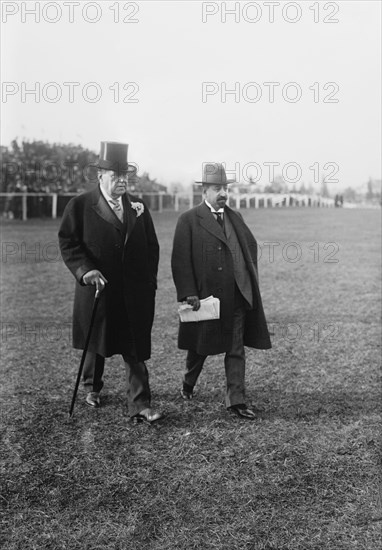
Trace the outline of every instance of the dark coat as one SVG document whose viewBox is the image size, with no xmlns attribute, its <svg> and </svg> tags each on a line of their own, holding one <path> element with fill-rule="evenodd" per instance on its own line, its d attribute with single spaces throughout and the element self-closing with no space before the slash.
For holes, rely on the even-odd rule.
<svg viewBox="0 0 382 550">
<path fill-rule="evenodd" d="M 220 299 L 220 320 L 180 323 L 178 343 L 180 349 L 192 350 L 202 355 L 212 355 L 228 351 L 231 347 L 232 341 L 235 286 L 233 259 L 225 237 L 206 204 L 202 203 L 180 216 L 175 232 L 172 257 L 172 271 L 179 301 L 194 295 L 202 299 L 212 295 Z M 243 337 L 244 345 L 260 349 L 270 349 L 271 344 L 259 290 L 257 266 L 257 244 L 255 239 L 239 213 L 225 206 L 225 213 L 229 218 L 236 232 L 250 275 L 254 300 L 254 308 L 246 312 L 245 327 Z"/>
<path fill-rule="evenodd" d="M 139 217 L 131 205 L 131 201 L 145 204 L 138 198 L 127 195 L 123 196 L 125 223 L 120 222 L 98 188 L 73 198 L 68 204 L 64 212 L 59 233 L 59 242 L 63 260 L 76 279 L 73 318 L 73 347 L 83 350 L 90 319 L 96 287 L 83 285 L 82 278 L 85 273 L 96 268 L 109 280 L 100 296 L 95 322 L 90 343 L 89 350 L 106 357 L 116 354 L 131 354 L 135 345 L 137 360 L 144 361 L 150 357 L 151 349 L 151 330 L 153 321 L 157 271 L 159 259 L 159 246 L 150 213 L 145 205 L 143 212 Z"/>
</svg>

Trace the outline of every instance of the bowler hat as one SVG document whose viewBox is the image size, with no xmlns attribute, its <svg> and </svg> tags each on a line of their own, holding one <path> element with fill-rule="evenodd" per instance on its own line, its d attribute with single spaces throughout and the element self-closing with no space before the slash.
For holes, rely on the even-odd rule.
<svg viewBox="0 0 382 550">
<path fill-rule="evenodd" d="M 224 167 L 221 163 L 206 163 L 203 168 L 203 172 L 202 181 L 197 181 L 194 183 L 205 185 L 226 185 L 235 182 L 235 179 L 227 179 Z"/>
<path fill-rule="evenodd" d="M 101 169 L 110 170 L 120 173 L 125 172 L 131 173 L 135 171 L 135 166 L 128 164 L 128 144 L 116 142 L 102 141 L 100 145 L 100 153 L 97 166 Z"/>
</svg>

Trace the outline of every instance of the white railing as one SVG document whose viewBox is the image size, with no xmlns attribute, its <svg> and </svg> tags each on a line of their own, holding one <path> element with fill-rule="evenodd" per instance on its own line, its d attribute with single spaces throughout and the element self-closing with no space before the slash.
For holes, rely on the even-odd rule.
<svg viewBox="0 0 382 550">
<path fill-rule="evenodd" d="M 257 208 L 261 207 L 265 208 L 270 207 L 289 207 L 293 206 L 302 207 L 334 207 L 334 199 L 322 197 L 318 195 L 303 195 L 295 193 L 249 193 L 233 194 L 233 193 L 229 195 L 229 205 L 234 207 L 238 210 L 242 208 L 242 202 L 245 208 Z M 194 195 L 189 194 L 191 207 L 194 202 L 194 196 L 200 197 L 202 193 Z M 181 194 L 178 196 L 188 196 L 185 194 Z"/>
<path fill-rule="evenodd" d="M 21 219 L 25 222 L 28 218 L 28 204 L 27 199 L 28 197 L 37 198 L 41 197 L 44 198 L 52 198 L 51 209 L 51 217 L 56 220 L 57 216 L 58 197 L 73 197 L 78 196 L 79 193 L 27 193 L 21 192 L 19 193 L 0 193 L 0 198 L 3 197 L 8 200 L 8 210 L 12 212 L 12 201 L 15 199 L 21 199 Z M 156 210 L 163 212 L 163 200 L 165 195 L 169 196 L 170 195 L 163 192 L 155 193 L 147 193 L 135 192 L 134 195 L 140 197 L 158 197 L 158 207 Z M 3 214 L 5 213 L 3 208 Z"/>
<path fill-rule="evenodd" d="M 334 199 L 321 197 L 318 195 L 302 195 L 294 193 L 289 194 L 263 193 L 245 193 L 241 194 L 233 194 L 229 195 L 229 205 L 237 209 L 245 208 L 290 207 L 334 207 Z M 201 193 L 177 193 L 153 192 L 149 193 L 141 192 L 134 192 L 134 195 L 148 200 L 150 209 L 160 212 L 167 210 L 179 211 L 182 207 L 191 208 L 201 200 Z M 4 204 L 1 211 L 3 215 L 14 210 L 14 199 L 21 199 L 21 219 L 25 221 L 28 219 L 28 197 L 37 198 L 51 198 L 50 216 L 56 220 L 58 213 L 58 201 L 59 197 L 73 197 L 79 195 L 76 193 L 0 193 L 0 199 L 5 198 Z M 19 205 L 17 210 L 20 211 Z"/>
</svg>

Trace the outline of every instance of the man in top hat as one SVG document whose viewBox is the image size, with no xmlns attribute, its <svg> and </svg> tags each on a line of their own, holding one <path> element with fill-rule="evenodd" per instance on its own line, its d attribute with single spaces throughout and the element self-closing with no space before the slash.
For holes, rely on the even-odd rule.
<svg viewBox="0 0 382 550">
<path fill-rule="evenodd" d="M 248 408 L 245 398 L 245 346 L 267 350 L 271 345 L 258 284 L 257 259 L 257 243 L 241 215 L 227 206 L 228 186 L 233 180 L 227 180 L 223 164 L 211 163 L 204 166 L 202 182 L 195 182 L 203 186 L 203 202 L 180 216 L 174 236 L 172 259 L 172 271 L 179 301 L 188 303 L 197 311 L 200 307 L 200 300 L 212 295 L 220 299 L 220 319 L 204 321 L 179 323 L 178 348 L 188 350 L 181 394 L 184 399 L 192 399 L 194 387 L 202 370 L 206 356 L 225 353 L 226 395 L 226 407 L 237 416 L 251 420 L 255 419 L 258 408 Z"/>
<path fill-rule="evenodd" d="M 159 252 L 159 246 L 151 216 L 143 201 L 127 193 L 128 176 L 135 171 L 135 167 L 128 164 L 128 144 L 114 142 L 102 142 L 98 166 L 99 186 L 72 199 L 68 204 L 64 212 L 59 233 L 59 242 L 63 260 L 76 279 L 73 318 L 73 348 L 83 349 L 91 317 L 95 288 L 101 291 L 96 316 L 83 371 L 84 386 L 87 391 L 86 403 L 95 408 L 101 406 L 100 393 L 103 386 L 103 375 L 105 358 L 117 354 L 122 355 L 126 371 L 127 403 L 130 417 L 138 421 L 143 420 L 151 423 L 159 419 L 161 414 L 152 410 L 148 373 L 145 363 L 151 352 L 151 332 L 153 320 Z"/>
</svg>

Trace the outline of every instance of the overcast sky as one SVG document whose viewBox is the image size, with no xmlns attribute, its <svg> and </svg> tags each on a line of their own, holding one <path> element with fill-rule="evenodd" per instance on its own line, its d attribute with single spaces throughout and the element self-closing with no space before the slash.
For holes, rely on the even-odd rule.
<svg viewBox="0 0 382 550">
<path fill-rule="evenodd" d="M 269 179 L 270 163 L 279 163 L 274 172 L 308 184 L 326 175 L 330 189 L 362 185 L 370 177 L 381 179 L 381 75 L 380 71 L 381 5 L 380 1 L 294 2 L 239 2 L 160 1 L 118 2 L 86 2 L 2 2 L 2 118 L 1 143 L 8 146 L 14 137 L 66 143 L 78 143 L 97 152 L 101 139 L 129 142 L 129 160 L 164 184 L 178 181 L 184 183 L 200 178 L 203 162 L 225 162 L 228 170 L 242 179 L 251 174 L 264 183 Z M 224 13 L 236 7 L 236 14 Z M 225 95 L 224 89 L 237 92 Z M 37 94 L 25 93 L 36 88 Z"/>
</svg>

